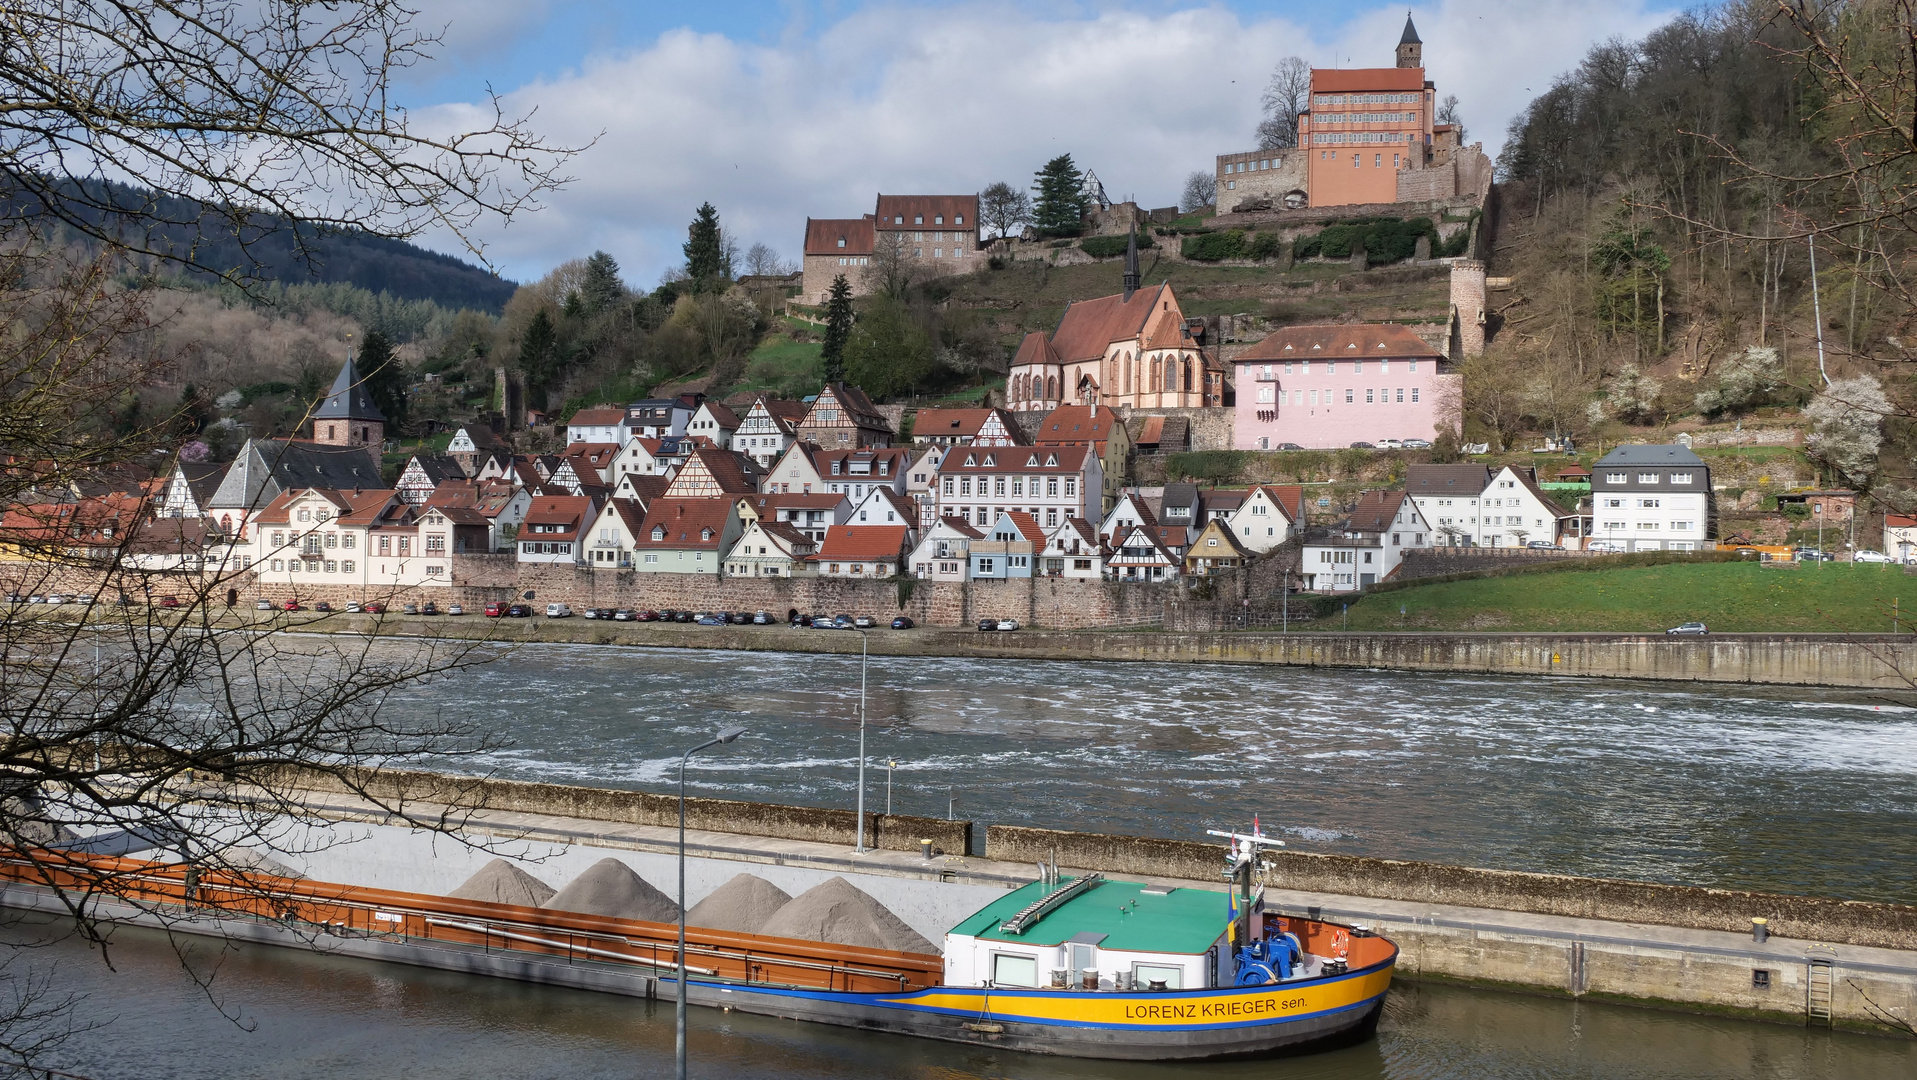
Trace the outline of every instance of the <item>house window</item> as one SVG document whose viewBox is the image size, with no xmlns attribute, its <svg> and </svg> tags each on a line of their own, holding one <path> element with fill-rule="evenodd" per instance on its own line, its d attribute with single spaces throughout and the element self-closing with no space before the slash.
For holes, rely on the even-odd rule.
<svg viewBox="0 0 1917 1080">
<path fill-rule="evenodd" d="M 1658 482 L 1658 474 L 1651 472 L 1639 473 L 1637 477 L 1638 482 L 1642 484 L 1654 484 Z"/>
<path fill-rule="evenodd" d="M 979 561 L 979 573 L 993 573 L 995 570 L 995 560 L 991 558 L 985 558 L 981 557 Z"/>
<path fill-rule="evenodd" d="M 1606 473 L 1606 483 L 1622 484 L 1627 482 L 1627 477 L 1625 473 L 1621 472 Z"/>
<path fill-rule="evenodd" d="M 334 573 L 338 572 L 338 562 L 331 560 L 327 560 L 324 565 L 326 573 Z"/>
<path fill-rule="evenodd" d="M 411 546 L 411 538 L 402 536 L 398 538 L 398 554 L 403 557 L 410 554 Z"/>
<path fill-rule="evenodd" d="M 649 552 L 644 554 L 644 562 L 648 564 L 656 564 L 658 561 L 658 554 L 655 552 Z"/>
<path fill-rule="evenodd" d="M 1672 474 L 1671 479 L 1674 484 L 1689 484 L 1693 482 L 1693 474 L 1688 472 L 1678 472 Z"/>
<path fill-rule="evenodd" d="M 1367 403 L 1375 403 L 1374 395 L 1375 391 L 1371 389 L 1367 389 L 1366 399 Z"/>
<path fill-rule="evenodd" d="M 341 542 L 341 547 L 350 550 L 356 548 L 356 534 L 348 533 L 342 535 Z"/>
<path fill-rule="evenodd" d="M 271 569 L 274 571 L 281 571 L 283 568 L 283 560 L 277 559 L 271 560 Z"/>
</svg>

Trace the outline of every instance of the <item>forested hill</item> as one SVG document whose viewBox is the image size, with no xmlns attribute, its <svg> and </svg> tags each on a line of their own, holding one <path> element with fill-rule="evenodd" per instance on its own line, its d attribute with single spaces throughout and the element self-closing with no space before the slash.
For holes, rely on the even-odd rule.
<svg viewBox="0 0 1917 1080">
<path fill-rule="evenodd" d="M 154 204 L 165 223 L 147 230 L 148 242 L 156 248 L 181 252 L 192 250 L 199 265 L 224 269 L 250 267 L 254 276 L 291 285 L 306 283 L 346 284 L 402 300 L 429 300 L 450 311 L 467 308 L 498 314 L 518 285 L 460 259 L 405 242 L 354 231 L 318 235 L 301 225 L 312 259 L 302 258 L 296 243 L 301 233 L 289 224 L 272 222 L 249 234 L 245 246 L 229 227 L 223 234 L 212 227 L 222 216 L 186 199 L 155 198 L 147 191 L 88 181 L 84 197 L 67 202 L 67 209 L 97 227 L 110 231 L 111 213 L 94 207 Z M 31 205 L 0 208 L 9 215 L 34 212 Z"/>
</svg>

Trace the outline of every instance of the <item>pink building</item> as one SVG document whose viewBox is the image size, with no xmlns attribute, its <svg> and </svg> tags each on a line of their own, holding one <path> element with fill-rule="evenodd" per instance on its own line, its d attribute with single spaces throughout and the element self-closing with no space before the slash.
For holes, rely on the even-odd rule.
<svg viewBox="0 0 1917 1080">
<path fill-rule="evenodd" d="M 1385 324 L 1292 327 L 1276 331 L 1234 360 L 1236 393 L 1234 443 L 1238 449 L 1266 450 L 1296 447 L 1315 449 L 1348 447 L 1359 442 L 1377 445 L 1384 440 L 1435 439 L 1440 429 L 1456 426 L 1461 402 L 1461 377 L 1439 351 L 1402 326 Z"/>
</svg>

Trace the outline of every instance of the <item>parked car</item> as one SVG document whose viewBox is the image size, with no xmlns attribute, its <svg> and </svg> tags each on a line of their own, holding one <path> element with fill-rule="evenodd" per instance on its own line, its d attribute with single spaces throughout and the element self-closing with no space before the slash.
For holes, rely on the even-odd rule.
<svg viewBox="0 0 1917 1080">
<path fill-rule="evenodd" d="M 409 615 L 416 615 L 420 614 L 419 606 L 415 603 L 411 602 L 407 602 L 402 605 L 402 614 Z"/>
<path fill-rule="evenodd" d="M 498 602 L 490 602 L 485 605 L 484 612 L 484 616 L 495 618 L 501 617 L 505 614 L 506 605 Z"/>
<path fill-rule="evenodd" d="M 877 626 L 876 620 L 869 616 L 861 615 L 855 618 L 853 622 L 854 626 L 862 629 L 873 628 Z"/>
<path fill-rule="evenodd" d="M 290 612 L 296 612 L 304 610 L 301 604 L 295 599 L 288 599 L 281 606 L 282 610 Z M 165 596 L 160 599 L 160 607 L 177 607 L 179 602 L 175 597 Z"/>
<path fill-rule="evenodd" d="M 984 632 L 989 632 L 996 631 L 998 627 L 997 620 L 986 618 L 978 621 L 977 626 L 977 630 Z"/>
<path fill-rule="evenodd" d="M 270 611 L 274 610 L 274 604 L 269 599 L 261 598 L 256 601 L 255 610 Z"/>
<path fill-rule="evenodd" d="M 89 605 L 94 602 L 94 597 L 90 594 L 80 593 L 70 597 L 69 602 L 74 604 Z"/>
<path fill-rule="evenodd" d="M 348 613 L 361 613 L 363 609 L 363 605 L 358 601 L 347 601 L 344 610 Z"/>
<path fill-rule="evenodd" d="M 9 603 L 17 604 L 27 602 L 26 595 L 15 592 L 10 592 L 6 594 L 6 601 Z"/>
<path fill-rule="evenodd" d="M 363 605 L 363 612 L 371 614 L 384 614 L 387 610 L 387 605 L 381 602 L 370 602 Z"/>
<path fill-rule="evenodd" d="M 440 612 L 436 604 L 429 601 L 421 607 L 420 614 L 427 616 L 437 616 Z"/>
<path fill-rule="evenodd" d="M 1377 449 L 1374 445 L 1368 442 L 1358 441 L 1350 444 L 1350 448 L 1355 449 Z"/>
<path fill-rule="evenodd" d="M 1866 549 L 1858 551 L 1853 554 L 1851 560 L 1854 563 L 1887 564 L 1896 561 L 1887 555 L 1879 551 Z"/>
<path fill-rule="evenodd" d="M 727 619 L 725 615 L 708 613 L 697 617 L 696 621 L 698 625 L 709 626 L 722 626 L 727 625 Z"/>
<path fill-rule="evenodd" d="M 1610 553 L 1622 551 L 1622 548 L 1615 546 L 1609 542 L 1601 541 L 1593 541 L 1586 544 L 1585 550 L 1589 552 L 1600 553 Z"/>
<path fill-rule="evenodd" d="M 676 612 L 673 621 L 677 623 L 685 624 L 693 622 L 695 616 L 693 612 L 688 610 L 681 610 Z"/>
<path fill-rule="evenodd" d="M 609 607 L 603 607 L 588 610 L 585 614 L 586 616 L 600 620 L 609 621 L 613 620 L 616 614 L 616 610 Z"/>
<path fill-rule="evenodd" d="M 655 622 L 662 621 L 663 617 L 660 612 L 648 609 L 639 611 L 636 617 L 638 622 Z"/>
<path fill-rule="evenodd" d="M 621 608 L 614 610 L 611 617 L 613 621 L 623 621 L 628 622 L 637 621 L 638 617 L 638 613 L 632 609 L 626 608 Z"/>
<path fill-rule="evenodd" d="M 1290 442 L 1284 442 L 1279 445 L 1277 449 L 1284 451 L 1300 451 L 1304 449 L 1302 445 Z"/>
<path fill-rule="evenodd" d="M 315 612 L 330 613 L 334 610 L 328 601 L 322 600 L 313 605 Z"/>
<path fill-rule="evenodd" d="M 764 611 L 759 611 L 754 614 L 752 621 L 754 625 L 770 625 L 775 621 L 771 613 Z"/>
<path fill-rule="evenodd" d="M 751 613 L 745 612 L 726 613 L 726 619 L 729 624 L 742 625 L 749 625 L 751 622 Z"/>
<path fill-rule="evenodd" d="M 838 615 L 831 620 L 832 624 L 837 628 L 844 629 L 852 629 L 855 625 L 854 619 L 848 614 L 843 613 Z"/>
<path fill-rule="evenodd" d="M 915 624 L 911 618 L 903 616 L 898 616 L 890 624 L 892 629 L 898 630 L 914 628 Z"/>
<path fill-rule="evenodd" d="M 63 605 L 68 602 L 68 598 L 63 594 L 49 594 L 46 599 L 46 603 L 56 605 Z"/>
<path fill-rule="evenodd" d="M 1020 625 L 1015 619 L 1001 619 L 996 625 L 996 629 L 1001 632 L 1016 631 L 1020 629 Z"/>
<path fill-rule="evenodd" d="M 570 617 L 574 614 L 568 605 L 562 602 L 550 603 L 545 607 L 545 615 L 549 618 L 561 618 Z"/>
<path fill-rule="evenodd" d="M 1404 444 L 1402 440 L 1387 438 L 1378 440 L 1376 448 L 1383 450 L 1404 448 Z"/>
<path fill-rule="evenodd" d="M 529 605 L 521 604 L 513 604 L 507 608 L 505 613 L 506 617 L 515 618 L 530 618 L 533 614 L 533 610 Z"/>
<path fill-rule="evenodd" d="M 791 617 L 790 622 L 792 627 L 796 628 L 803 627 L 809 627 L 813 620 L 812 615 L 805 613 L 797 613 Z"/>
<path fill-rule="evenodd" d="M 1693 622 L 1684 623 L 1676 627 L 1671 628 L 1666 631 L 1667 635 L 1700 636 L 1708 633 L 1708 627 L 1702 622 Z"/>
<path fill-rule="evenodd" d="M 1797 561 L 1804 562 L 1831 561 L 1836 557 L 1832 554 L 1817 549 L 1801 548 L 1793 551 L 1793 556 Z"/>
<path fill-rule="evenodd" d="M 462 604 L 455 603 L 448 606 L 447 613 L 450 616 L 463 616 L 465 612 Z"/>
<path fill-rule="evenodd" d="M 599 618 L 598 611 L 602 609 L 590 608 L 581 610 L 580 614 L 583 618 L 591 620 Z"/>
<path fill-rule="evenodd" d="M 1533 540 L 1526 543 L 1526 547 L 1530 549 L 1551 549 L 1557 547 L 1554 542 L 1542 540 Z"/>
<path fill-rule="evenodd" d="M 1402 445 L 1404 449 L 1414 449 L 1418 450 L 1431 449 L 1432 445 L 1430 440 L 1418 438 L 1403 440 Z"/>
</svg>

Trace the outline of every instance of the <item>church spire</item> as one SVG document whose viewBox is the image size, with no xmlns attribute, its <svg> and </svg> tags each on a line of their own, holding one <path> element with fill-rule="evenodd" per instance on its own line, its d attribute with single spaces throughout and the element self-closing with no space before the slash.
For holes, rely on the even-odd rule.
<svg viewBox="0 0 1917 1080">
<path fill-rule="evenodd" d="M 1140 277 L 1138 263 L 1138 253 L 1136 241 L 1136 224 L 1134 221 L 1128 235 L 1128 242 L 1123 279 L 1123 300 L 1127 302 L 1140 286 Z"/>
<path fill-rule="evenodd" d="M 1411 12 L 1407 10 L 1407 18 L 1404 30 L 1396 50 L 1397 68 L 1422 68 L 1422 43 L 1414 25 Z"/>
</svg>

